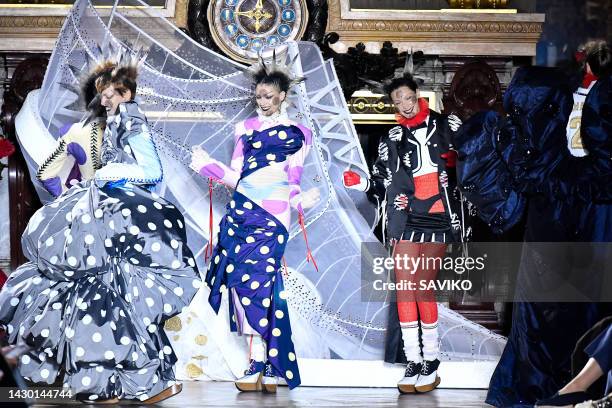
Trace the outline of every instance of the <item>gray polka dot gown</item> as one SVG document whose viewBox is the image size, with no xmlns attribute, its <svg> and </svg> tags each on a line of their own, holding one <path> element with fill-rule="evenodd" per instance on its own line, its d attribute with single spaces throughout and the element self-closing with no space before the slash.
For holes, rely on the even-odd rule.
<svg viewBox="0 0 612 408">
<path fill-rule="evenodd" d="M 163 323 L 188 305 L 201 283 L 192 254 L 186 245 L 186 234 L 183 216 L 173 204 L 141 187 L 121 188 L 99 187 L 94 181 L 87 181 L 73 187 L 52 203 L 43 207 L 32 217 L 22 239 L 23 250 L 30 261 L 19 268 L 12 274 L 0 293 L 0 322 L 6 327 L 11 344 L 28 344 L 32 351 L 22 356 L 19 369 L 23 376 L 35 382 L 51 384 L 59 379 L 80 398 L 92 401 L 116 397 L 143 400 L 160 392 L 174 382 L 173 366 L 177 359 L 163 330 Z"/>
</svg>

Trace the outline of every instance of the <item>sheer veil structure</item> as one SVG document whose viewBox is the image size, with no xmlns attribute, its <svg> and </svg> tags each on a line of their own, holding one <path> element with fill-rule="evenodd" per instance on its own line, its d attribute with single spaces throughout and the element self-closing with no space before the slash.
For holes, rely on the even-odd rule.
<svg viewBox="0 0 612 408">
<path fill-rule="evenodd" d="M 145 54 L 139 73 L 137 98 L 148 119 L 164 168 L 164 179 L 157 192 L 179 206 L 184 215 L 188 228 L 188 240 L 202 270 L 206 270 L 203 252 L 210 235 L 209 226 L 216 228 L 231 194 L 221 185 L 212 185 L 189 169 L 191 146 L 200 144 L 214 158 L 230 163 L 234 124 L 255 114 L 250 77 L 246 68 L 197 44 L 147 4 L 138 0 L 117 1 L 113 7 L 98 10 L 87 0 L 78 0 L 67 17 L 50 60 L 42 88 L 31 93 L 17 119 L 17 131 L 32 175 L 53 145 L 61 126 L 84 119 L 85 111 L 75 110 L 76 95 L 66 84 L 78 84 L 75 67 L 87 70 L 87 61 L 110 47 Z M 372 231 L 376 212 L 363 193 L 344 190 L 341 173 L 349 166 L 369 172 L 332 63 L 324 61 L 315 43 L 286 43 L 275 56 L 290 64 L 293 75 L 307 79 L 294 86 L 289 95 L 288 115 L 313 130 L 313 149 L 306 162 L 302 182 L 302 192 L 316 186 L 322 195 L 318 205 L 305 211 L 308 240 L 320 272 L 305 260 L 306 246 L 295 216 L 285 258 L 290 270 L 284 284 L 288 290 L 297 352 L 302 359 L 320 359 L 383 360 L 388 301 L 367 301 L 362 295 L 361 262 L 362 242 L 378 242 Z M 176 347 L 180 360 L 177 374 L 190 378 L 227 378 L 240 374 L 246 361 L 244 345 L 231 339 L 225 315 L 216 316 L 206 302 L 209 290 L 203 286 L 190 308 L 165 326 L 173 343 L 194 345 Z M 497 361 L 505 343 L 505 339 L 441 306 L 439 314 L 442 360 L 472 362 Z M 205 375 L 199 375 L 203 360 L 207 360 L 211 369 Z M 213 222 L 209 218 L 209 190 L 212 194 Z M 38 186 L 43 202 L 51 198 Z"/>
</svg>

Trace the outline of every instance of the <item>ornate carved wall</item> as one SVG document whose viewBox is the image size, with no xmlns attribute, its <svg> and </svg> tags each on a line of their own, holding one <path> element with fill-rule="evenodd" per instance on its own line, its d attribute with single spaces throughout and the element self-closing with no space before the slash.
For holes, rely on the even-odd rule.
<svg viewBox="0 0 612 408">
<path fill-rule="evenodd" d="M 536 43 L 539 38 L 544 20 L 544 14 L 519 13 L 515 10 L 467 10 L 460 12 L 443 12 L 431 10 L 360 10 L 351 9 L 350 0 L 328 0 L 329 16 L 326 32 L 337 32 L 341 40 L 334 44 L 334 50 L 345 53 L 348 48 L 362 41 L 369 52 L 377 52 L 384 41 L 390 41 L 401 51 L 412 49 L 427 49 L 427 54 L 440 55 L 481 55 L 534 56 Z"/>
</svg>

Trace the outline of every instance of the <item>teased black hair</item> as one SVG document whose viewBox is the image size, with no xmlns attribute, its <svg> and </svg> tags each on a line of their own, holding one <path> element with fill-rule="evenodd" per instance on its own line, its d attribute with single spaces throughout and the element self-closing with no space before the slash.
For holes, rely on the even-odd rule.
<svg viewBox="0 0 612 408">
<path fill-rule="evenodd" d="M 250 67 L 246 72 L 253 82 L 254 87 L 261 84 L 265 84 L 275 86 L 281 92 L 288 92 L 295 85 L 303 82 L 306 78 L 299 76 L 295 76 L 292 72 L 292 67 L 298 58 L 298 54 L 291 61 L 287 61 L 288 55 L 277 56 L 275 48 L 272 53 L 271 59 L 267 61 L 260 54 L 259 61 Z"/>
<path fill-rule="evenodd" d="M 288 92 L 291 84 L 291 79 L 284 73 L 280 71 L 275 71 L 267 73 L 265 68 L 261 68 L 253 74 L 253 81 L 255 86 L 262 84 L 271 85 L 277 88 L 281 92 Z"/>
<path fill-rule="evenodd" d="M 386 95 L 390 98 L 392 92 L 403 86 L 405 86 L 409 88 L 416 93 L 418 89 L 418 85 L 416 81 L 411 74 L 407 73 L 402 76 L 394 79 L 389 83 L 384 86 L 384 90 Z"/>
<path fill-rule="evenodd" d="M 101 81 L 109 81 L 112 75 L 113 65 L 109 63 L 101 63 L 96 66 L 85 75 L 81 75 L 80 86 L 80 103 L 84 104 L 88 114 L 86 119 L 86 123 L 97 117 L 106 117 L 106 111 L 105 107 L 101 105 L 101 99 L 97 87 L 97 83 Z"/>
</svg>

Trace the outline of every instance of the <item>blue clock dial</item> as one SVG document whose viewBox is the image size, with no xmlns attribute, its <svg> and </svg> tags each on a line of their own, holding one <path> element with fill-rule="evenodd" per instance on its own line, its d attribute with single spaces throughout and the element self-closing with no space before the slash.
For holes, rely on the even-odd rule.
<svg viewBox="0 0 612 408">
<path fill-rule="evenodd" d="M 277 46 L 288 40 L 299 40 L 303 34 L 308 20 L 308 12 L 305 4 L 307 0 L 210 0 L 208 11 L 208 20 L 213 38 L 219 47 L 231 57 L 244 62 L 255 60 L 261 52 L 268 48 Z"/>
</svg>

